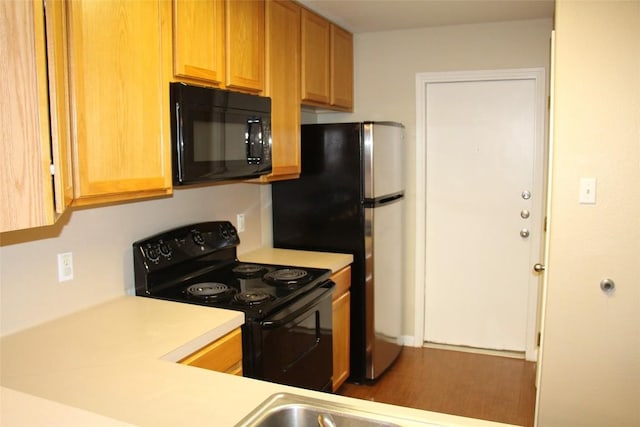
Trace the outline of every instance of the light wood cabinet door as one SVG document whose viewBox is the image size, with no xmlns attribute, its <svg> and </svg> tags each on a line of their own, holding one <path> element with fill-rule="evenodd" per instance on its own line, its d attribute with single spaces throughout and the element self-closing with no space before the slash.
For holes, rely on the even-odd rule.
<svg viewBox="0 0 640 427">
<path fill-rule="evenodd" d="M 60 1 L 50 1 L 45 14 L 42 0 L 28 1 L 5 1 L 0 3 L 0 50 L 4 58 L 0 63 L 0 108 L 3 122 L 0 128 L 0 152 L 4 163 L 0 171 L 0 232 L 22 229 L 52 224 L 71 202 L 72 195 L 69 156 L 69 138 L 66 77 L 67 61 L 64 4 Z"/>
<path fill-rule="evenodd" d="M 246 0 L 242 1 L 232 0 L 227 0 L 225 5 L 226 51 L 226 87 L 255 92 L 264 92 L 265 56 L 265 0 Z"/>
<path fill-rule="evenodd" d="M 271 97 L 272 104 L 271 121 L 272 143 L 272 173 L 260 179 L 264 181 L 297 178 L 301 171 L 300 148 L 300 21 L 301 8 L 297 3 L 287 0 L 267 0 L 266 5 L 266 56 L 267 60 L 266 75 L 266 95 Z"/>
<path fill-rule="evenodd" d="M 330 101 L 330 50 L 331 46 L 330 41 L 330 22 L 318 15 L 308 10 L 303 9 L 301 19 L 301 41 L 302 87 L 302 102 L 309 101 L 311 102 L 328 105 Z"/>
<path fill-rule="evenodd" d="M 68 2 L 72 119 L 74 158 L 74 204 L 92 204 L 161 195 L 171 193 L 170 136 L 168 118 L 168 78 L 170 74 L 170 31 L 171 3 L 162 1 L 99 0 L 81 1 Z"/>
<path fill-rule="evenodd" d="M 179 363 L 211 370 L 242 376 L 242 344 L 241 329 L 238 328 L 210 344 L 179 361 Z"/>
<path fill-rule="evenodd" d="M 173 49 L 174 75 L 178 77 L 191 78 L 217 85 L 224 84 L 224 65 L 225 61 L 224 34 L 224 0 L 173 0 Z"/>
<path fill-rule="evenodd" d="M 339 27 L 331 24 L 331 105 L 349 110 L 353 109 L 353 38 L 352 34 Z"/>
<path fill-rule="evenodd" d="M 333 381 L 332 388 L 334 392 L 343 384 L 350 374 L 350 307 L 351 295 L 349 290 L 351 281 L 351 267 L 346 267 L 332 275 L 332 279 L 336 284 L 333 296 L 332 308 L 333 328 Z"/>
<path fill-rule="evenodd" d="M 333 391 L 335 392 L 345 381 L 348 377 L 350 372 L 350 334 L 349 330 L 350 326 L 350 307 L 351 293 L 348 291 L 341 295 L 338 299 L 333 302 L 333 320 L 334 324 L 333 339 Z"/>
<path fill-rule="evenodd" d="M 352 111 L 353 105 L 353 38 L 352 34 L 311 11 L 303 9 L 301 19 L 302 43 L 301 48 L 302 70 L 302 104 L 344 111 Z"/>
<path fill-rule="evenodd" d="M 54 183 L 55 209 L 57 213 L 62 213 L 72 202 L 74 197 L 71 152 L 71 138 L 69 100 L 69 76 L 68 35 L 66 11 L 66 2 L 62 0 L 48 0 L 45 12 L 46 26 L 50 113 L 51 144 L 54 169 Z"/>
</svg>

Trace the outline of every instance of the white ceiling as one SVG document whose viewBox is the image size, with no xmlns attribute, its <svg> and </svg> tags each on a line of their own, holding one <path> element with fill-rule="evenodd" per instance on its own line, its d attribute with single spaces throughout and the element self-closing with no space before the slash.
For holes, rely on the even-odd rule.
<svg viewBox="0 0 640 427">
<path fill-rule="evenodd" d="M 437 26 L 546 18 L 552 18 L 554 13 L 554 0 L 299 0 L 299 2 L 353 33 L 374 32 Z"/>
</svg>

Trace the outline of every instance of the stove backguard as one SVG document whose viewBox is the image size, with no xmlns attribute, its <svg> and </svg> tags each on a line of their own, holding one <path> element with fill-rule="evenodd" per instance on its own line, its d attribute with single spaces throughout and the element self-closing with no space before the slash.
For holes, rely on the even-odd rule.
<svg viewBox="0 0 640 427">
<path fill-rule="evenodd" d="M 241 243 L 234 227 L 229 221 L 214 221 L 188 225 L 166 231 L 133 243 L 135 285 L 136 295 L 149 295 L 159 288 L 172 286 L 183 281 L 186 276 L 205 273 L 236 261 L 236 247 Z"/>
</svg>

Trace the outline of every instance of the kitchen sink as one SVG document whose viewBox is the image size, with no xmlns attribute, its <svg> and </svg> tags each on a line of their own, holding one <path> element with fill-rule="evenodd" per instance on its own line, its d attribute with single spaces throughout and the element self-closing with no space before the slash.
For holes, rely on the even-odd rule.
<svg viewBox="0 0 640 427">
<path fill-rule="evenodd" d="M 236 427 L 342 427 L 396 427 L 409 425 L 418 426 L 435 426 L 436 424 L 415 421 L 364 410 L 352 405 L 348 405 L 289 393 L 279 393 L 271 396 L 239 422 Z"/>
</svg>

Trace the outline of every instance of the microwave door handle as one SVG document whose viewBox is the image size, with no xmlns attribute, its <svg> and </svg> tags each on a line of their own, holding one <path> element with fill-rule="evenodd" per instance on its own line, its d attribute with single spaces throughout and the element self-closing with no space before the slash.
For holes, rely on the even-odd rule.
<svg viewBox="0 0 640 427">
<path fill-rule="evenodd" d="M 183 126 L 182 113 L 180 107 L 180 103 L 176 101 L 175 106 L 175 111 L 176 133 L 177 142 L 178 147 L 175 152 L 177 156 L 177 175 L 181 183 L 184 176 L 184 145 Z"/>
</svg>

